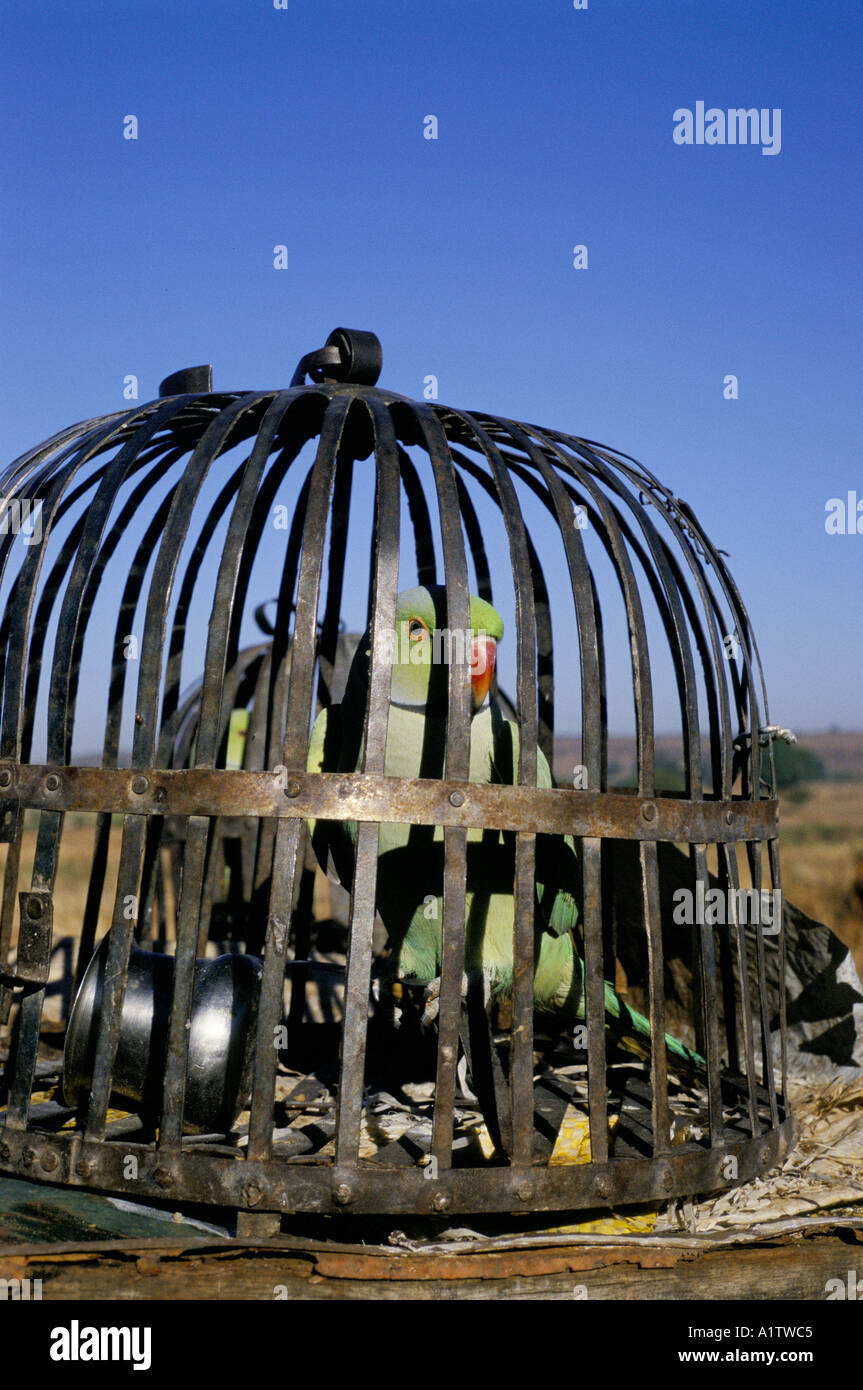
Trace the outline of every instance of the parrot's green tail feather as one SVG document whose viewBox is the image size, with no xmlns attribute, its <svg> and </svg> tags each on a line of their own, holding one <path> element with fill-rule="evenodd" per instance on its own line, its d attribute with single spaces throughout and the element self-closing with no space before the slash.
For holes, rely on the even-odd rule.
<svg viewBox="0 0 863 1390">
<path fill-rule="evenodd" d="M 649 1061 L 651 1053 L 651 1027 L 648 1019 L 628 1006 L 618 995 L 611 984 L 605 983 L 605 1005 L 608 1030 L 621 1046 L 645 1061 Z M 666 1033 L 664 1037 L 668 1062 L 673 1070 L 684 1073 L 686 1077 L 706 1078 L 706 1062 L 702 1057 L 677 1039 Z"/>
</svg>

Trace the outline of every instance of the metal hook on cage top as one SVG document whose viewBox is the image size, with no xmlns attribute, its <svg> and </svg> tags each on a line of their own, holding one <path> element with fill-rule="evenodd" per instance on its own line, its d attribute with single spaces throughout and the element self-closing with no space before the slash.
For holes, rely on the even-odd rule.
<svg viewBox="0 0 863 1390">
<path fill-rule="evenodd" d="M 798 743 L 796 734 L 790 729 L 777 725 L 770 725 L 759 728 L 757 732 L 757 744 L 763 748 L 774 742 L 782 741 L 790 745 Z M 751 731 L 743 731 L 733 739 L 733 774 L 734 780 L 738 776 L 746 758 L 751 753 L 752 737 Z M 763 769 L 759 784 L 771 793 L 772 789 L 771 782 L 763 776 Z"/>
<path fill-rule="evenodd" d="M 290 383 L 292 387 L 303 385 L 307 374 L 314 383 L 328 381 L 373 386 L 378 380 L 382 366 L 382 346 L 376 335 L 370 331 L 336 328 L 329 336 L 323 348 L 304 355 L 298 364 Z"/>
<path fill-rule="evenodd" d="M 782 740 L 790 745 L 798 742 L 797 737 L 791 729 L 777 725 L 763 726 L 758 731 L 758 744 L 765 748 L 771 740 Z M 752 737 L 751 732 L 747 731 L 736 736 L 732 743 L 735 749 L 745 750 Z"/>
</svg>

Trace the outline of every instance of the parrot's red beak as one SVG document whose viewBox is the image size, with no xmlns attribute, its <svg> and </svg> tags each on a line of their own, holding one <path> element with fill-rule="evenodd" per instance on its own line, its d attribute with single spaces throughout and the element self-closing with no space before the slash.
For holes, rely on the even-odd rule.
<svg viewBox="0 0 863 1390">
<path fill-rule="evenodd" d="M 497 644 L 494 638 L 483 632 L 473 638 L 471 652 L 471 680 L 473 695 L 474 709 L 480 709 L 488 693 L 494 671 Z"/>
</svg>

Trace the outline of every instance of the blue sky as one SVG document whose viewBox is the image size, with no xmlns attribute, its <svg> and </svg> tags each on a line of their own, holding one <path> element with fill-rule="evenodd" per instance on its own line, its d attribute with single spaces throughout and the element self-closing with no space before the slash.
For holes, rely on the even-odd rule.
<svg viewBox="0 0 863 1390">
<path fill-rule="evenodd" d="M 124 407 L 123 377 L 134 372 L 144 401 L 172 369 L 212 361 L 217 389 L 287 386 L 297 360 L 339 324 L 373 329 L 383 341 L 385 384 L 418 397 L 427 373 L 437 374 L 441 401 L 537 422 L 603 442 L 638 457 L 692 507 L 729 561 L 756 627 L 774 720 L 802 729 L 861 727 L 863 535 L 826 535 L 825 502 L 863 487 L 861 452 L 861 6 L 849 2 L 596 0 L 577 12 L 568 0 L 478 0 L 410 6 L 390 0 L 291 0 L 285 12 L 265 0 L 39 5 L 0 5 L 5 74 L 1 97 L 3 463 L 67 423 Z M 709 106 L 781 109 L 781 152 L 769 157 L 756 146 L 677 146 L 672 113 L 702 100 Z M 288 270 L 273 269 L 273 245 L 289 247 Z M 739 400 L 723 400 L 723 378 L 739 377 Z M 573 269 L 573 245 L 588 246 L 588 269 Z M 657 712 L 658 728 L 675 726 L 672 700 Z M 138 116 L 138 140 L 123 139 L 125 115 Z M 438 116 L 438 140 L 422 138 L 426 115 Z"/>
</svg>

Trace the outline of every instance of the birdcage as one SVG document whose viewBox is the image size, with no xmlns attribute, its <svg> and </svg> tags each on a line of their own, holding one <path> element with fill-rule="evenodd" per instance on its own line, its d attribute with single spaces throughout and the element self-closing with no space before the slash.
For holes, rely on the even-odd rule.
<svg viewBox="0 0 863 1390">
<path fill-rule="evenodd" d="M 780 918 L 752 923 L 740 906 L 780 890 L 775 782 L 762 671 L 745 609 L 722 556 L 686 505 L 635 460 L 579 437 L 378 389 L 382 350 L 373 333 L 336 329 L 322 350 L 303 356 L 288 390 L 214 392 L 209 367 L 174 373 L 156 400 L 68 428 L 14 462 L 3 476 L 1 832 L 6 854 L 0 935 L 0 1015 L 5 1063 L 0 1152 L 2 1172 L 147 1199 L 212 1203 L 246 1213 L 373 1213 L 542 1212 L 615 1206 L 716 1190 L 773 1166 L 793 1139 L 785 1092 L 784 950 Z M 469 655 L 451 654 L 445 678 L 445 763 L 435 777 L 384 774 L 397 592 L 412 585 L 442 585 L 448 627 L 469 631 L 471 593 L 508 615 L 491 693 L 521 735 L 517 764 L 508 781 L 471 780 Z M 438 1017 L 424 1021 L 430 981 L 398 978 L 377 898 L 379 828 L 393 824 L 435 828 L 443 854 Z M 573 846 L 582 878 L 572 944 L 583 966 L 583 1007 L 577 1028 L 535 1010 L 536 846 Z M 469 835 L 476 828 L 497 836 L 512 863 L 512 987 L 493 998 L 464 978 Z M 307 771 L 312 720 L 338 699 L 351 653 L 342 623 L 368 633 L 369 670 L 363 749 L 353 769 Z M 351 881 L 329 884 L 309 847 L 308 821 L 357 825 Z M 652 1036 L 642 1058 L 624 1056 L 606 1029 L 606 981 L 648 1018 Z M 45 1032 L 57 942 L 74 939 L 76 1004 Z M 660 695 L 678 712 L 679 785 L 657 753 L 654 707 Z M 662 1036 L 669 1030 L 704 1060 L 698 1078 L 676 1078 Z M 608 727 L 632 710 L 629 771 Z M 78 900 L 59 890 L 65 867 L 81 880 Z M 728 912 L 680 915 L 710 897 Z M 541 760 L 557 768 L 554 785 L 539 785 Z M 250 627 L 275 592 L 262 635 Z"/>
</svg>

